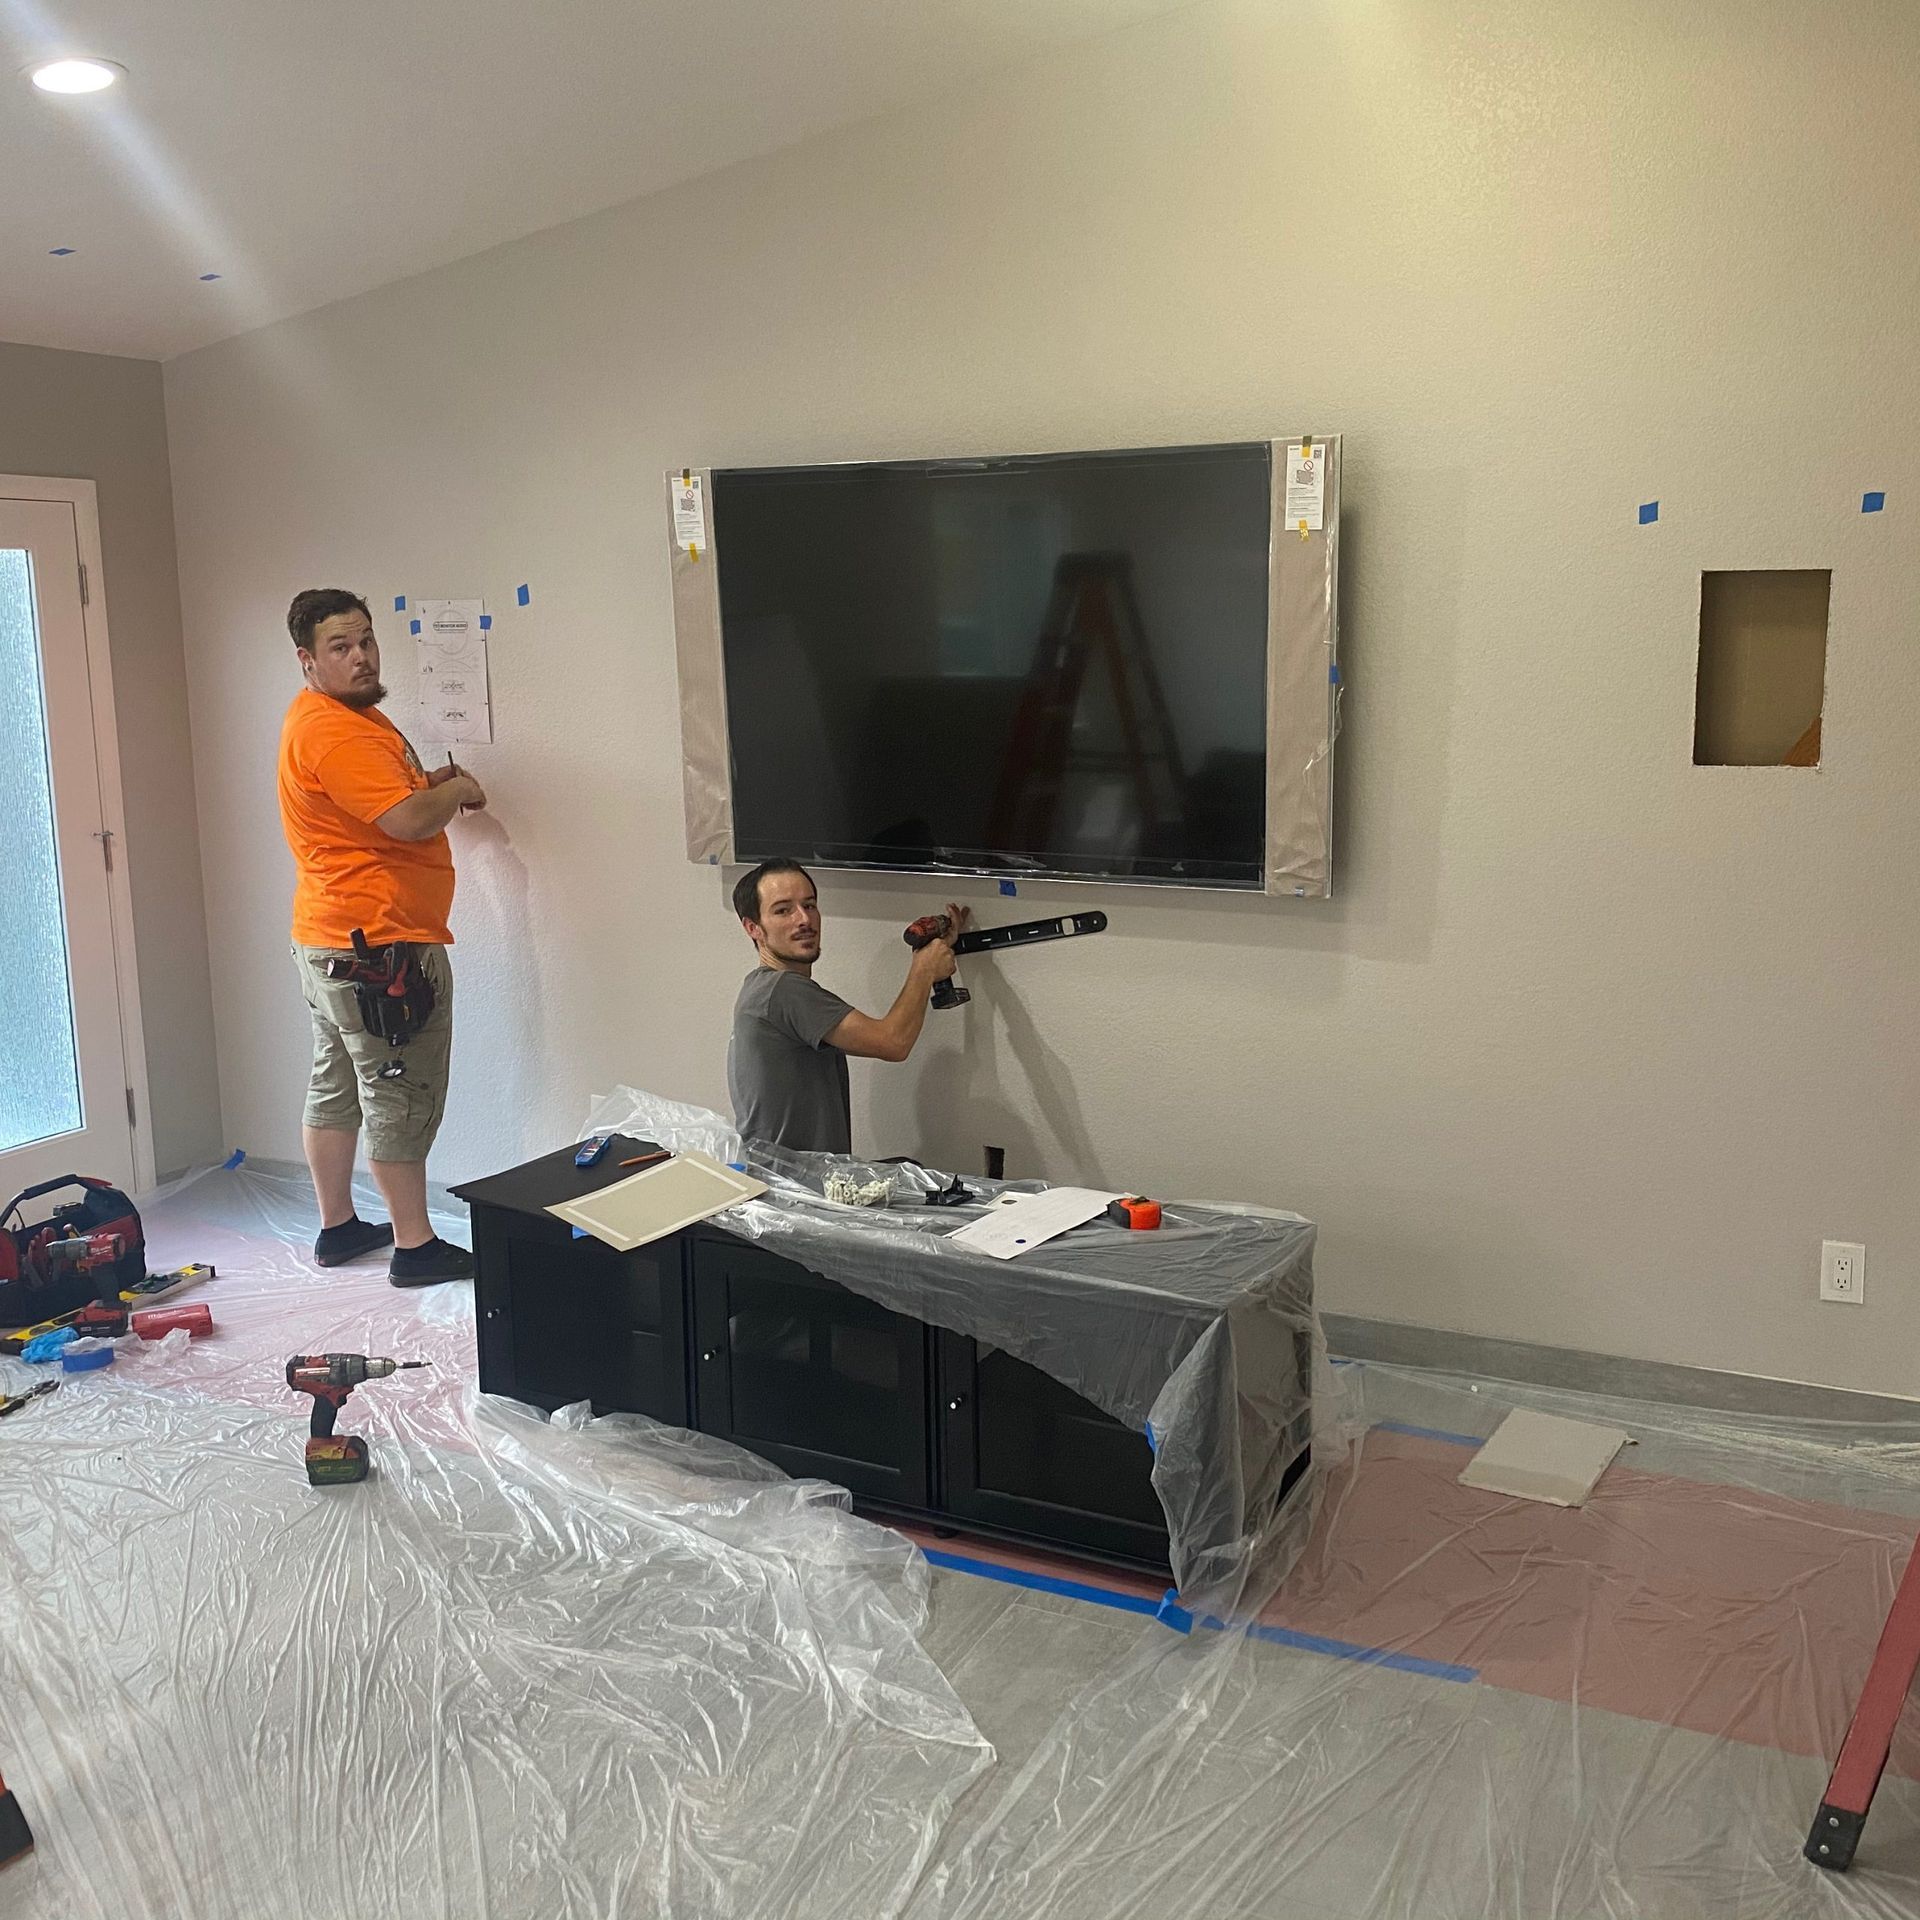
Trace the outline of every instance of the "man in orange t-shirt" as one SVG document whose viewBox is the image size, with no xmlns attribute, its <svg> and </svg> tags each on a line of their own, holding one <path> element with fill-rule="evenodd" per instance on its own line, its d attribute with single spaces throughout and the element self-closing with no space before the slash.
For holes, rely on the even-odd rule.
<svg viewBox="0 0 1920 1920">
<path fill-rule="evenodd" d="M 378 646 L 365 600 L 340 589 L 302 591 L 292 603 L 287 620 L 306 684 L 286 712 L 279 749 L 278 784 L 283 827 L 297 867 L 291 936 L 314 1031 L 314 1061 L 302 1137 L 321 1212 L 315 1259 L 336 1266 L 393 1243 L 389 1275 L 396 1286 L 415 1286 L 472 1277 L 472 1254 L 434 1235 L 427 1213 L 425 1162 L 443 1115 L 450 1061 L 453 981 L 446 951 L 455 876 L 445 828 L 458 812 L 485 807 L 486 796 L 472 776 L 452 765 L 427 773 L 399 729 L 375 709 L 384 698 Z M 357 930 L 371 949 L 398 948 L 432 991 L 434 1004 L 417 1031 L 398 1049 L 364 1027 L 356 989 L 344 976 Z M 389 1210 L 391 1226 L 359 1219 L 351 1192 L 357 1141 L 364 1123 L 371 1171 Z"/>
</svg>

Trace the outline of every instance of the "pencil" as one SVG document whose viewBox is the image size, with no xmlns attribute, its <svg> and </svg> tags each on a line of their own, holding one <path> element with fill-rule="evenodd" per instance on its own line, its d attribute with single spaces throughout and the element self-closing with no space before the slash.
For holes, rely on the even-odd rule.
<svg viewBox="0 0 1920 1920">
<path fill-rule="evenodd" d="M 662 1150 L 655 1153 L 624 1160 L 618 1164 L 621 1170 L 628 1168 L 652 1164 L 672 1157 L 671 1150 Z"/>
</svg>

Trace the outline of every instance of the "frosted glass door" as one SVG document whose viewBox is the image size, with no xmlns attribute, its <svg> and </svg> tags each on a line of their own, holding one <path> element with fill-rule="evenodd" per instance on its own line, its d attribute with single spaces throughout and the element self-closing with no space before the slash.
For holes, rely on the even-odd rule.
<svg viewBox="0 0 1920 1920">
<path fill-rule="evenodd" d="M 108 876 L 114 850 L 103 826 L 75 519 L 70 503 L 0 500 L 0 1205 L 20 1188 L 62 1172 L 95 1173 L 131 1183 L 133 1168 Z"/>
<path fill-rule="evenodd" d="M 0 914 L 0 1153 L 78 1130 L 82 1123 L 78 1057 L 74 1034 L 64 909 L 62 904 L 30 553 L 23 548 L 0 548 L 0 824 L 6 910 Z"/>
</svg>

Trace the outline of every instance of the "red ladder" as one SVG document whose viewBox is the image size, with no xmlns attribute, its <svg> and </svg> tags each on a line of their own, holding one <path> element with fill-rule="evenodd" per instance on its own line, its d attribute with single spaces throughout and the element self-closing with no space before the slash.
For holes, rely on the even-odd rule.
<svg viewBox="0 0 1920 1920">
<path fill-rule="evenodd" d="M 1851 1863 L 1890 1750 L 1894 1732 L 1920 1664 L 1920 1545 L 1916 1545 L 1900 1582 L 1858 1702 L 1804 1850 L 1807 1858 L 1820 1866 L 1844 1871 Z"/>
</svg>

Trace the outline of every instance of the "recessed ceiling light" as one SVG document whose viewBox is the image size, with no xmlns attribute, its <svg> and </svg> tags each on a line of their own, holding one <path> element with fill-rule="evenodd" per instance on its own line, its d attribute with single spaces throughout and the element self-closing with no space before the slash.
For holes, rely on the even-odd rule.
<svg viewBox="0 0 1920 1920">
<path fill-rule="evenodd" d="M 85 94 L 101 91 L 112 86 L 124 70 L 111 63 L 92 59 L 63 59 L 31 69 L 30 78 L 36 87 L 47 92 L 61 94 Z"/>
<path fill-rule="evenodd" d="M 199 277 L 202 282 L 211 282 L 220 280 L 223 277 L 217 272 L 202 273 Z"/>
<path fill-rule="evenodd" d="M 68 246 L 60 246 L 49 250 L 50 254 L 55 257 L 65 257 L 73 255 L 78 249 Z"/>
</svg>

